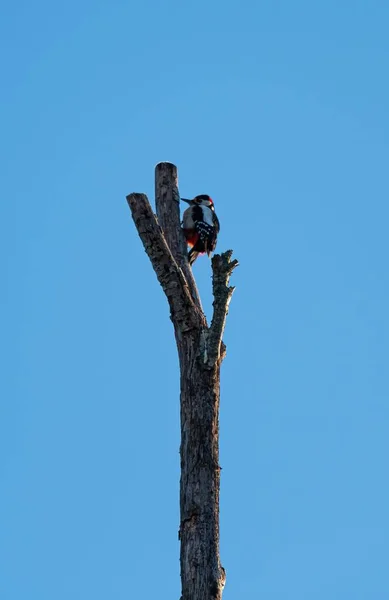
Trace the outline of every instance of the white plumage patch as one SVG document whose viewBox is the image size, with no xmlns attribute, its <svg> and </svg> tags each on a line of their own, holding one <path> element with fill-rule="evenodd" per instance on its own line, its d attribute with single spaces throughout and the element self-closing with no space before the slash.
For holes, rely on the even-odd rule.
<svg viewBox="0 0 389 600">
<path fill-rule="evenodd" d="M 190 207 L 184 211 L 183 218 L 183 225 L 185 229 L 193 229 L 195 226 L 192 213 L 193 213 L 192 207 Z"/>
<path fill-rule="evenodd" d="M 213 211 L 209 208 L 205 206 L 202 206 L 204 222 L 211 226 L 213 226 Z"/>
</svg>

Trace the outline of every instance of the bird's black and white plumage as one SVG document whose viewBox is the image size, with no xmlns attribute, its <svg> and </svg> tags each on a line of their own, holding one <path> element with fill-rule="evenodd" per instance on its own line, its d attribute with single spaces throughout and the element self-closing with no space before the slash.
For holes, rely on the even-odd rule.
<svg viewBox="0 0 389 600">
<path fill-rule="evenodd" d="M 189 264 L 192 265 L 199 254 L 207 253 L 209 255 L 215 250 L 217 242 L 217 236 L 220 230 L 220 224 L 215 212 L 213 200 L 207 195 L 198 195 L 193 200 L 181 199 L 191 205 L 185 211 L 183 215 L 183 229 L 187 243 L 190 248 L 188 256 Z"/>
</svg>

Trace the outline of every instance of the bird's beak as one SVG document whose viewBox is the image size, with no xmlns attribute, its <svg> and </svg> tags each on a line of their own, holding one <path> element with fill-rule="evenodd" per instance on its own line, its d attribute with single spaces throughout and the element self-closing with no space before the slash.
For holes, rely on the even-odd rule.
<svg viewBox="0 0 389 600">
<path fill-rule="evenodd" d="M 181 197 L 181 201 L 183 201 L 189 204 L 193 203 L 191 202 L 193 201 L 188 199 L 182 198 Z"/>
</svg>

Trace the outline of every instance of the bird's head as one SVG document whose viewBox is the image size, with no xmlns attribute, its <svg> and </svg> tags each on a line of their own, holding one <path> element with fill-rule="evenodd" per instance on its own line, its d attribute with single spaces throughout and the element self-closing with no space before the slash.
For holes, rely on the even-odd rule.
<svg viewBox="0 0 389 600">
<path fill-rule="evenodd" d="M 202 194 L 197 196 L 191 200 L 183 198 L 181 198 L 181 200 L 193 206 L 202 206 L 207 207 L 213 210 L 214 210 L 214 205 L 213 201 L 209 195 Z"/>
</svg>

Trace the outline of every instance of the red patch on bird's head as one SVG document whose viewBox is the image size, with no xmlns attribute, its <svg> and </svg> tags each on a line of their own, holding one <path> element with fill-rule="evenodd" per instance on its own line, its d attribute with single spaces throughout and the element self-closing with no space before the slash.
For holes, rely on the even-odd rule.
<svg viewBox="0 0 389 600">
<path fill-rule="evenodd" d="M 197 204 L 202 205 L 202 204 L 206 206 L 213 206 L 214 204 L 212 198 L 208 195 L 204 194 L 200 194 L 202 195 L 199 195 L 194 198 L 194 202 Z"/>
</svg>

